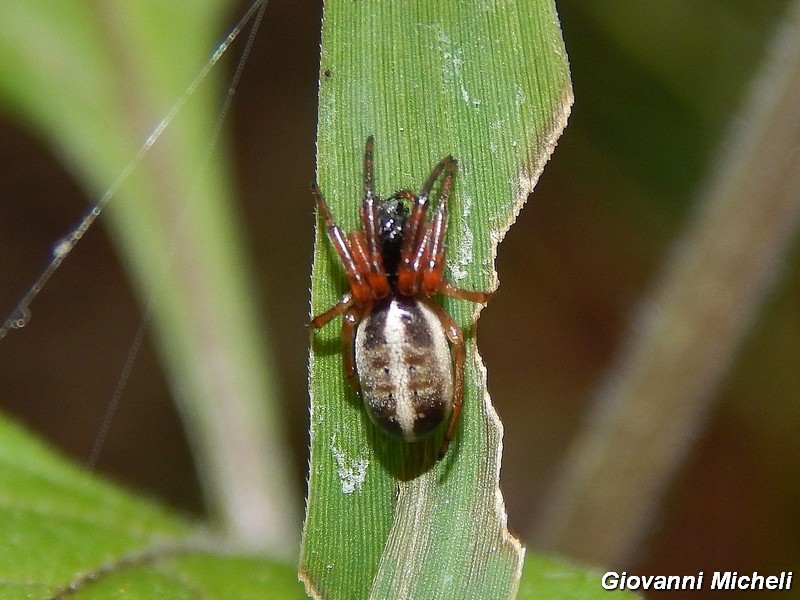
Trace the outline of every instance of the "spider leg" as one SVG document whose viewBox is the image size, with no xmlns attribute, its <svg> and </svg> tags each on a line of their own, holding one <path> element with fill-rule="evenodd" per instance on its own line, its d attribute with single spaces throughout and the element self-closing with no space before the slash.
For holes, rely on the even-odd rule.
<svg viewBox="0 0 800 600">
<path fill-rule="evenodd" d="M 347 234 L 346 241 L 349 249 L 353 258 L 354 263 L 357 270 L 360 274 L 368 273 L 369 269 L 369 260 L 367 248 L 367 241 L 364 232 L 360 230 L 353 230 Z M 369 285 L 368 279 L 366 284 Z"/>
<path fill-rule="evenodd" d="M 428 226 L 429 230 L 429 241 L 426 249 L 422 267 L 422 291 L 429 296 L 438 292 L 459 299 L 463 299 L 479 303 L 486 303 L 492 297 L 490 293 L 480 292 L 461 289 L 455 287 L 443 278 L 445 265 L 445 242 L 448 220 L 448 204 L 450 191 L 457 164 L 450 156 L 443 160 L 445 173 L 437 208 Z"/>
<path fill-rule="evenodd" d="M 415 196 L 406 190 L 399 192 L 414 202 L 407 224 L 401 252 L 401 259 L 398 271 L 398 286 L 403 293 L 414 296 L 422 288 L 427 295 L 435 293 L 444 268 L 444 240 L 447 224 L 447 203 L 457 163 L 451 156 L 447 156 L 436 165 L 421 189 L 419 196 Z M 435 183 L 443 172 L 444 176 L 437 211 L 429 224 L 424 223 L 429 205 L 429 196 Z M 432 263 L 437 268 L 431 268 Z"/>
<path fill-rule="evenodd" d="M 364 164 L 363 168 L 364 172 L 364 186 L 365 196 L 372 196 L 372 186 L 374 178 L 373 171 L 373 156 L 374 138 L 371 134 L 366 140 L 364 156 Z"/>
<path fill-rule="evenodd" d="M 364 311 L 361 307 L 351 306 L 346 311 L 343 317 L 341 334 L 341 338 L 343 346 L 343 366 L 344 374 L 350 386 L 360 396 L 361 390 L 354 362 L 354 351 L 355 331 L 356 327 L 363 317 Z"/>
<path fill-rule="evenodd" d="M 325 222 L 328 235 L 335 249 L 341 260 L 351 287 L 352 294 L 359 303 L 369 302 L 372 298 L 372 291 L 368 282 L 365 278 L 363 272 L 354 256 L 340 227 L 335 223 L 318 186 L 314 183 L 310 189 L 315 198 L 319 213 Z"/>
<path fill-rule="evenodd" d="M 422 289 L 425 294 L 432 295 L 436 293 L 442 280 L 445 266 L 445 248 L 444 244 L 448 225 L 448 202 L 453 179 L 457 165 L 455 160 L 449 155 L 440 163 L 444 171 L 444 177 L 436 211 L 433 216 L 429 225 L 430 233 L 430 239 L 424 260 L 422 278 Z"/>
<path fill-rule="evenodd" d="M 390 290 L 389 283 L 384 270 L 379 232 L 379 223 L 378 210 L 373 190 L 373 137 L 369 136 L 365 145 L 364 162 L 364 195 L 361 210 L 361 219 L 364 227 L 365 237 L 365 248 L 368 259 L 366 274 L 375 298 L 382 298 L 387 296 Z"/>
<path fill-rule="evenodd" d="M 455 161 L 451 155 L 448 155 L 437 164 L 431 172 L 428 178 L 422 188 L 420 193 L 420 197 L 428 197 L 436 181 L 439 177 L 443 170 L 447 169 L 450 170 L 452 164 L 452 170 L 449 176 L 452 179 L 452 174 L 455 170 Z"/>
<path fill-rule="evenodd" d="M 401 253 L 404 258 L 410 256 L 416 248 L 426 216 L 429 205 L 429 193 L 423 188 L 419 196 L 415 195 L 409 190 L 399 190 L 395 196 L 407 199 L 412 205 L 411 211 L 407 221 L 406 225 Z"/>
<path fill-rule="evenodd" d="M 423 268 L 429 245 L 431 232 L 429 223 L 424 223 L 420 229 L 420 238 L 417 245 L 413 253 L 407 257 L 407 263 L 402 269 L 398 267 L 398 288 L 401 293 L 408 296 L 414 296 L 418 295 L 422 281 Z"/>
<path fill-rule="evenodd" d="M 455 167 L 455 163 L 450 155 L 440 161 L 430 173 L 418 196 L 407 190 L 401 190 L 396 193 L 397 197 L 402 197 L 413 203 L 412 209 L 407 222 L 401 252 L 401 259 L 398 271 L 398 285 L 404 292 L 412 295 L 417 293 L 419 287 L 417 273 L 418 267 L 414 268 L 414 260 L 421 256 L 421 251 L 425 243 L 425 219 L 429 205 L 430 192 L 443 170 L 447 169 L 443 186 L 447 187 L 448 193 Z"/>
<path fill-rule="evenodd" d="M 421 262 L 424 249 L 424 242 L 426 225 L 425 220 L 429 204 L 427 193 L 422 192 L 419 197 L 409 190 L 400 190 L 395 193 L 396 197 L 405 199 L 412 204 L 411 212 L 406 222 L 397 273 L 397 282 L 398 288 L 402 294 L 411 296 L 416 295 L 419 285 L 417 276 Z"/>
<path fill-rule="evenodd" d="M 337 316 L 344 313 L 350 309 L 356 301 L 352 293 L 353 292 L 346 292 L 339 301 L 326 311 L 314 317 L 309 324 L 310 327 L 317 329 L 325 325 Z"/>
<path fill-rule="evenodd" d="M 485 305 L 494 294 L 490 292 L 483 292 L 468 290 L 457 288 L 445 280 L 439 282 L 438 292 L 445 295 L 458 299 L 466 300 Z"/>
<path fill-rule="evenodd" d="M 440 203 L 427 228 L 427 244 L 424 250 L 424 258 L 421 265 L 421 289 L 427 295 L 433 295 L 438 291 L 443 278 L 445 263 L 445 249 L 444 244 L 447 228 L 447 212 L 446 203 Z"/>
<path fill-rule="evenodd" d="M 442 308 L 431 302 L 427 305 L 434 311 L 443 327 L 446 335 L 452 346 L 454 359 L 453 373 L 454 377 L 453 390 L 453 407 L 448 427 L 438 453 L 438 460 L 444 456 L 454 435 L 462 412 L 464 399 L 464 368 L 466 357 L 466 352 L 462 332 L 453 318 Z"/>
</svg>

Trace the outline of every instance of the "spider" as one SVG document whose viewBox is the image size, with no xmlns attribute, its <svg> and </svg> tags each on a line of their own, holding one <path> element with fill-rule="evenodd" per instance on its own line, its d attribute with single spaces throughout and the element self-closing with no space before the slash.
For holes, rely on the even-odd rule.
<svg viewBox="0 0 800 600">
<path fill-rule="evenodd" d="M 449 423 L 437 456 L 443 458 L 455 432 L 463 406 L 465 350 L 462 331 L 451 316 L 432 299 L 438 294 L 485 304 L 491 294 L 456 288 L 444 278 L 448 201 L 457 164 L 452 156 L 445 157 L 434 167 L 418 195 L 404 188 L 383 200 L 373 193 L 373 136 L 366 141 L 363 162 L 364 192 L 361 208 L 361 229 L 352 230 L 346 237 L 334 220 L 318 186 L 312 184 L 312 192 L 329 237 L 345 269 L 350 288 L 332 307 L 312 319 L 311 328 L 320 328 L 339 315 L 343 316 L 341 336 L 344 348 L 344 373 L 352 388 L 362 396 L 371 421 L 385 432 L 413 441 L 429 435 L 449 418 Z M 443 173 L 436 211 L 427 218 L 431 191 Z"/>
</svg>

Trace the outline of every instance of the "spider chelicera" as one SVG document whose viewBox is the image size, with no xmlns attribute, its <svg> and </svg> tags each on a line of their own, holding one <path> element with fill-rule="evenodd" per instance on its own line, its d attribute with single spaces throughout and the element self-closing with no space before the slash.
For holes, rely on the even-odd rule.
<svg viewBox="0 0 800 600">
<path fill-rule="evenodd" d="M 362 229 L 353 230 L 346 236 L 335 222 L 318 186 L 312 184 L 312 192 L 329 237 L 344 266 L 350 288 L 330 309 L 312 319 L 310 326 L 320 328 L 339 315 L 343 315 L 344 374 L 353 388 L 362 395 L 370 418 L 380 429 L 410 441 L 425 437 L 450 417 L 439 452 L 439 459 L 444 455 L 454 434 L 463 407 L 465 350 L 462 331 L 451 316 L 432 299 L 438 294 L 485 304 L 491 294 L 456 288 L 444 278 L 448 201 L 457 164 L 451 155 L 442 159 L 433 169 L 418 195 L 404 188 L 383 200 L 373 193 L 373 139 L 371 135 L 366 142 L 364 156 L 364 192 L 361 208 Z M 431 217 L 427 218 L 432 188 L 443 174 L 437 206 Z"/>
</svg>

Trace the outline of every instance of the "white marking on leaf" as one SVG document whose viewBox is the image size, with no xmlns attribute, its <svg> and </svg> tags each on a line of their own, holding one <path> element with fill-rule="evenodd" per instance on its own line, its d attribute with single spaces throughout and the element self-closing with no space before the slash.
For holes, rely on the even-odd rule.
<svg viewBox="0 0 800 600">
<path fill-rule="evenodd" d="M 337 464 L 337 474 L 340 480 L 343 494 L 350 494 L 361 489 L 366 477 L 369 461 L 364 457 L 358 457 L 349 461 L 344 450 L 337 445 L 336 438 L 334 434 L 331 439 L 330 450 L 332 455 Z"/>
<path fill-rule="evenodd" d="M 456 255 L 450 259 L 450 277 L 452 282 L 457 284 L 468 276 L 470 267 L 474 261 L 473 260 L 474 234 L 471 228 L 467 226 L 462 228 L 460 232 L 460 239 Z M 471 212 L 473 204 L 473 198 L 465 193 L 463 194 L 461 203 L 462 209 L 461 223 L 466 223 Z"/>
<path fill-rule="evenodd" d="M 465 63 L 463 48 L 454 48 L 451 40 L 447 34 L 440 28 L 436 28 L 436 35 L 443 60 L 443 80 L 450 85 L 457 84 L 461 93 L 461 96 L 465 103 L 469 104 L 476 108 L 482 103 L 482 100 L 471 95 L 468 90 L 465 83 L 462 71 L 462 67 Z"/>
</svg>

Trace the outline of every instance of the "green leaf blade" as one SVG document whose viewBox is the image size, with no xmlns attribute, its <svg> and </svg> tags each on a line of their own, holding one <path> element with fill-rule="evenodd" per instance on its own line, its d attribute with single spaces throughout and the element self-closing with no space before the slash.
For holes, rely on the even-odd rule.
<svg viewBox="0 0 800 600">
<path fill-rule="evenodd" d="M 439 159 L 451 153 L 459 162 L 448 229 L 448 280 L 465 289 L 490 290 L 498 285 L 493 265 L 497 245 L 521 208 L 565 124 L 571 99 L 568 68 L 553 3 L 544 1 L 485 6 L 480 2 L 328 3 L 324 13 L 318 139 L 318 180 L 335 218 L 345 231 L 356 227 L 361 188 L 363 143 L 368 135 L 375 135 L 376 192 L 385 197 L 398 188 L 417 189 Z M 485 389 L 486 374 L 476 350 L 474 324 L 480 309 L 468 302 L 445 299 L 443 304 L 465 332 L 467 352 L 465 407 L 458 434 L 446 457 L 436 464 L 437 439 L 410 445 L 390 439 L 370 425 L 360 401 L 344 383 L 336 322 L 313 334 L 311 361 L 311 468 L 301 574 L 312 596 L 324 598 L 512 598 L 522 569 L 522 546 L 508 533 L 498 484 L 502 429 Z M 323 232 L 318 230 L 312 279 L 312 310 L 315 315 L 333 305 L 344 290 L 342 272 Z M 351 465 L 361 465 L 353 488 L 345 485 Z"/>
</svg>

